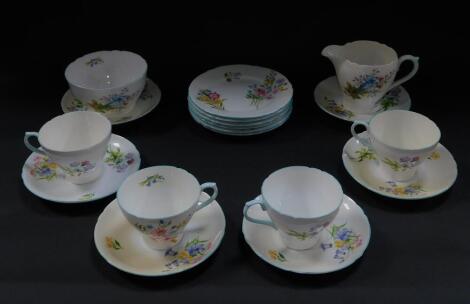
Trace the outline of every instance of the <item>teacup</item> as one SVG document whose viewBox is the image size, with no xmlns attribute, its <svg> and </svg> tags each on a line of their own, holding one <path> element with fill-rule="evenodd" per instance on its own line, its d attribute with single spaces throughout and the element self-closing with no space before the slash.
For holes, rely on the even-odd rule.
<svg viewBox="0 0 470 304">
<path fill-rule="evenodd" d="M 201 185 L 195 177 L 184 169 L 170 166 L 155 166 L 143 169 L 134 173 L 125 180 L 117 192 L 117 201 L 122 212 L 129 222 L 142 233 L 145 242 L 150 248 L 158 250 L 167 250 L 178 244 L 183 237 L 185 228 L 195 212 L 200 210 L 214 201 L 219 191 L 215 183 L 205 183 Z M 213 193 L 210 198 L 202 202 L 200 200 L 201 192 L 207 189 L 212 189 Z"/>
<path fill-rule="evenodd" d="M 398 58 L 397 53 L 391 48 L 383 44 L 372 41 L 355 41 L 342 46 L 332 45 L 325 47 L 322 52 L 322 55 L 330 59 L 334 65 L 339 85 L 343 94 L 343 106 L 358 113 L 371 113 L 375 112 L 378 105 L 377 103 L 387 92 L 412 78 L 416 74 L 419 65 L 418 62 L 419 58 L 409 55 L 404 55 Z M 409 74 L 398 80 L 394 81 L 396 74 L 402 63 L 407 60 L 413 62 L 413 68 Z"/>
<path fill-rule="evenodd" d="M 113 50 L 115 51 L 102 51 L 91 53 L 77 59 L 68 65 L 65 71 L 65 76 L 69 84 L 71 92 L 74 97 L 81 107 L 101 113 L 110 118 L 118 118 L 130 112 L 134 108 L 135 104 L 144 88 L 146 82 L 147 64 L 145 60 L 137 54 L 131 52 Z"/>
<path fill-rule="evenodd" d="M 24 142 L 27 148 L 34 152 L 45 156 L 64 173 L 65 179 L 75 184 L 82 184 L 91 182 L 100 177 L 103 169 L 103 159 L 106 152 L 111 135 L 111 124 L 108 119 L 99 113 L 78 111 L 67 113 L 56 117 L 46 123 L 40 128 L 39 132 L 25 132 Z M 41 148 L 37 148 L 30 144 L 29 137 L 37 137 Z"/>
<path fill-rule="evenodd" d="M 382 112 L 374 116 L 369 122 L 359 121 L 354 122 L 351 128 L 352 135 L 362 144 L 375 152 L 382 170 L 388 179 L 400 182 L 405 182 L 411 180 L 415 175 L 418 166 L 428 157 L 432 154 L 439 142 L 441 135 L 440 131 L 436 124 L 424 115 L 410 111 L 402 110 L 389 110 L 391 111 Z M 366 127 L 368 136 L 365 138 L 358 136 L 354 128 L 359 125 Z"/>
<path fill-rule="evenodd" d="M 343 194 L 341 186 L 337 180 L 329 174 L 318 169 L 301 166 L 293 166 L 277 170 L 267 177 L 262 184 L 261 195 L 253 200 L 246 203 L 243 212 L 246 219 L 254 223 L 266 225 L 278 230 L 285 245 L 293 250 L 304 250 L 313 247 L 320 238 L 320 233 L 337 215 L 343 199 Z M 261 205 L 262 210 L 266 210 L 270 220 L 255 219 L 248 215 L 249 208 L 257 204 Z"/>
</svg>

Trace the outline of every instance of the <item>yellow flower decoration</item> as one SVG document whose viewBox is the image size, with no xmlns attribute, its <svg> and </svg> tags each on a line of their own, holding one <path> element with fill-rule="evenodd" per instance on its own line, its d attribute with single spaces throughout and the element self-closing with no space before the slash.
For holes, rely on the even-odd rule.
<svg viewBox="0 0 470 304">
<path fill-rule="evenodd" d="M 274 250 L 269 250 L 268 253 L 271 258 L 271 259 L 276 260 L 277 258 L 277 252 Z"/>
<path fill-rule="evenodd" d="M 178 253 L 178 259 L 186 259 L 190 260 L 191 258 L 190 254 L 185 250 Z"/>
<path fill-rule="evenodd" d="M 106 237 L 105 240 L 106 240 L 106 244 L 108 248 L 112 248 L 113 246 L 113 241 L 111 237 Z"/>
<path fill-rule="evenodd" d="M 437 151 L 433 151 L 431 155 L 427 158 L 431 160 L 436 160 L 440 159 L 440 153 Z"/>
<path fill-rule="evenodd" d="M 342 240 L 335 240 L 335 246 L 336 248 L 340 248 L 344 246 L 344 241 Z"/>
</svg>

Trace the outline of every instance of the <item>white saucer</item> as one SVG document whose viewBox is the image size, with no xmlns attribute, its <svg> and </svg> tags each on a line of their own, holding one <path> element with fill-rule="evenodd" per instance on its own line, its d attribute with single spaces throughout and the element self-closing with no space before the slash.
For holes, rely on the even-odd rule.
<svg viewBox="0 0 470 304">
<path fill-rule="evenodd" d="M 151 80 L 147 79 L 146 85 L 144 89 L 136 103 L 134 109 L 129 113 L 125 114 L 125 116 L 117 118 L 110 118 L 111 123 L 114 125 L 120 124 L 132 121 L 142 117 L 150 112 L 160 103 L 161 97 L 161 92 L 158 86 Z M 89 110 L 88 106 L 80 101 L 74 98 L 69 89 L 62 98 L 61 102 L 61 106 L 64 113 L 67 113 L 73 111 L 82 111 Z"/>
<path fill-rule="evenodd" d="M 344 166 L 350 175 L 359 183 L 366 188 L 378 194 L 388 197 L 406 200 L 413 200 L 429 198 L 436 196 L 448 190 L 454 183 L 458 174 L 457 165 L 452 155 L 442 144 L 438 144 L 436 151 L 418 167 L 417 174 L 413 181 L 406 184 L 402 183 L 397 183 L 388 180 L 384 177 L 380 168 L 374 152 L 369 150 L 355 139 L 352 138 L 344 145 L 342 157 Z M 366 136 L 364 131 L 360 136 Z"/>
<path fill-rule="evenodd" d="M 322 231 L 321 238 L 317 244 L 311 249 L 298 251 L 287 248 L 283 243 L 279 234 L 276 230 L 270 227 L 253 223 L 243 219 L 242 229 L 246 241 L 252 249 L 261 259 L 274 266 L 287 271 L 305 274 L 319 274 L 337 271 L 349 266 L 362 256 L 369 243 L 371 231 L 368 219 L 361 208 L 349 197 L 344 196 L 343 203 L 338 214 L 331 224 Z M 263 211 L 260 206 L 253 206 L 250 210 L 250 215 L 256 218 L 268 219 L 267 213 Z"/>
<path fill-rule="evenodd" d="M 24 165 L 22 171 L 22 179 L 27 189 L 37 196 L 43 199 L 59 203 L 80 203 L 94 201 L 115 193 L 123 181 L 131 174 L 137 171 L 141 161 L 139 152 L 133 144 L 125 138 L 115 134 L 112 134 L 108 150 L 105 156 L 105 161 L 103 173 L 99 179 L 88 184 L 76 185 L 65 180 L 63 174 L 57 169 L 55 164 L 47 161 L 47 157 L 34 153 L 29 156 Z"/>
<path fill-rule="evenodd" d="M 327 113 L 335 117 L 348 121 L 353 121 L 358 120 L 369 121 L 372 116 L 385 110 L 400 109 L 409 110 L 411 106 L 411 100 L 407 91 L 401 86 L 399 86 L 389 92 L 377 102 L 377 106 L 371 114 L 360 114 L 345 108 L 342 104 L 342 94 L 335 75 L 324 80 L 317 85 L 314 92 L 315 101 L 320 108 Z"/>
<path fill-rule="evenodd" d="M 146 245 L 140 232 L 128 222 L 120 210 L 116 199 L 103 210 L 97 221 L 94 232 L 94 239 L 96 247 L 104 259 L 113 266 L 125 272 L 143 276 L 164 276 L 186 271 L 204 262 L 217 250 L 224 236 L 226 222 L 224 214 L 219 204 L 215 201 L 208 206 L 195 213 L 186 228 L 182 241 L 175 247 L 166 251 L 159 251 L 151 249 Z M 208 194 L 202 193 L 203 200 L 209 198 Z"/>
</svg>

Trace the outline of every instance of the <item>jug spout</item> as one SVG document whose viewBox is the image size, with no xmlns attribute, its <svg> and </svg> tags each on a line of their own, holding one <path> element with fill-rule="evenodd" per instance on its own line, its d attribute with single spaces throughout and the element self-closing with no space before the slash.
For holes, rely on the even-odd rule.
<svg viewBox="0 0 470 304">
<path fill-rule="evenodd" d="M 340 54 L 341 46 L 337 45 L 329 45 L 324 48 L 321 53 L 324 56 L 328 58 L 335 64 L 340 63 L 338 62 L 342 60 L 340 57 Z"/>
</svg>

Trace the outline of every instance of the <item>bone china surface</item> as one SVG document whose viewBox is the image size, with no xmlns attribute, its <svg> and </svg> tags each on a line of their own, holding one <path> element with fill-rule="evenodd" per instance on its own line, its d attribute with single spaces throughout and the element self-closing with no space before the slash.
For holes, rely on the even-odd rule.
<svg viewBox="0 0 470 304">
<path fill-rule="evenodd" d="M 145 85 L 147 69 L 147 64 L 145 60 L 137 54 L 131 52 L 113 50 L 115 51 L 102 51 L 91 53 L 77 59 L 68 65 L 65 71 L 65 76 L 69 84 L 70 90 L 72 94 L 80 103 L 88 105 L 93 110 L 101 113 L 110 118 L 115 118 L 131 112 Z"/>
</svg>

